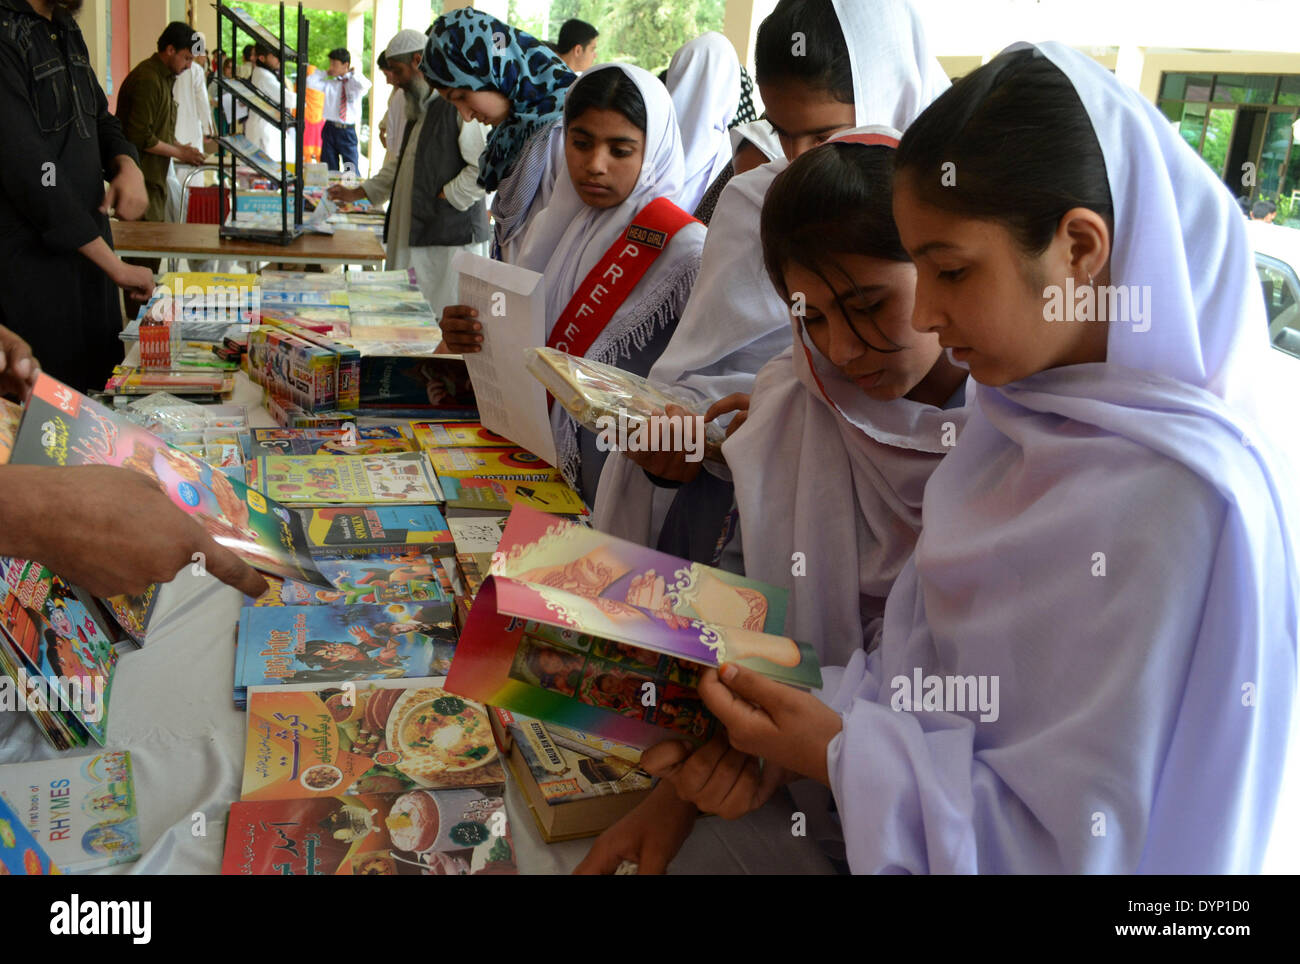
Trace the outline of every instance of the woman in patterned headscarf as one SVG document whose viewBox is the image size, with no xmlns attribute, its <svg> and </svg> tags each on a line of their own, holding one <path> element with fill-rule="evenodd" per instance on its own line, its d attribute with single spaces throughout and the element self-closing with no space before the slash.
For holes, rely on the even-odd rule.
<svg viewBox="0 0 1300 964">
<path fill-rule="evenodd" d="M 479 182 L 486 190 L 498 192 L 493 207 L 496 237 L 495 254 L 509 262 L 531 211 L 544 206 L 564 159 L 560 120 L 567 90 L 576 78 L 561 59 L 541 41 L 483 12 L 466 8 L 442 15 L 434 22 L 421 64 L 422 70 L 436 90 L 458 108 L 465 119 L 476 119 L 493 127 L 479 165 Z"/>
</svg>

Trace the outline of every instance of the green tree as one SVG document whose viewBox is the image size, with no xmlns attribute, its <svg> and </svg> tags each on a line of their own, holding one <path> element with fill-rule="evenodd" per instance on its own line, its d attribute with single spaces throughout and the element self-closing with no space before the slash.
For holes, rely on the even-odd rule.
<svg viewBox="0 0 1300 964">
<path fill-rule="evenodd" d="M 726 0 L 553 0 L 550 7 L 550 27 L 548 39 L 555 39 L 564 20 L 576 17 L 593 24 L 601 33 L 598 57 L 599 61 L 621 61 L 635 64 L 657 74 L 666 68 L 674 52 L 686 42 L 709 30 L 721 31 Z"/>
</svg>

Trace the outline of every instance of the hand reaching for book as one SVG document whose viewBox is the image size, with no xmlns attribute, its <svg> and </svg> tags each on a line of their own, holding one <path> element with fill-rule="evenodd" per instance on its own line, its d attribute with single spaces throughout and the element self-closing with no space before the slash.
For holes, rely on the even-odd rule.
<svg viewBox="0 0 1300 964">
<path fill-rule="evenodd" d="M 638 874 L 662 874 L 690 834 L 697 816 L 696 806 L 678 797 L 670 783 L 662 781 L 646 799 L 598 837 L 587 855 L 574 870 L 575 875 L 612 875 L 625 860 L 638 863 Z"/>
<path fill-rule="evenodd" d="M 108 466 L 45 467 L 8 465 L 0 469 L 0 553 L 34 560 L 97 596 L 141 593 L 152 583 L 170 582 L 184 566 L 199 558 L 209 574 L 253 597 L 259 596 L 268 588 L 264 578 L 226 547 L 219 545 L 198 522 L 177 507 L 151 478 L 130 469 Z"/>
</svg>

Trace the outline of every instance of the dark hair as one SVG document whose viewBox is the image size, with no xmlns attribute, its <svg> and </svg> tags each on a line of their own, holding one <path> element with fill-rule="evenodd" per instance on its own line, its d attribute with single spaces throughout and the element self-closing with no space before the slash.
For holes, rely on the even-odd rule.
<svg viewBox="0 0 1300 964">
<path fill-rule="evenodd" d="M 177 21 L 170 22 L 159 37 L 157 43 L 157 51 L 161 52 L 170 46 L 177 50 L 190 49 L 197 36 L 197 32 L 186 23 Z"/>
<path fill-rule="evenodd" d="M 1267 200 L 1257 200 L 1251 208 L 1251 216 L 1255 219 L 1262 219 L 1273 213 L 1277 210 L 1276 204 Z"/>
<path fill-rule="evenodd" d="M 647 129 L 647 117 L 645 103 L 634 81 L 622 70 L 615 67 L 585 74 L 570 87 L 565 99 L 564 110 L 565 124 L 570 123 L 590 109 L 615 110 L 622 114 L 635 126 L 644 133 Z"/>
<path fill-rule="evenodd" d="M 828 266 L 847 276 L 836 264 L 837 255 L 861 255 L 897 262 L 911 261 L 900 240 L 892 213 L 893 149 L 888 146 L 830 142 L 804 153 L 774 179 L 763 205 L 759 224 L 763 261 L 773 285 L 786 299 L 790 296 L 783 276 L 792 263 L 813 272 L 833 291 L 841 286 L 827 278 Z M 876 328 L 886 349 L 862 339 L 873 350 L 886 353 L 899 349 Z"/>
<path fill-rule="evenodd" d="M 586 46 L 600 34 L 597 28 L 591 24 L 578 19 L 568 19 L 561 27 L 555 47 L 558 53 L 567 53 L 577 46 Z"/>
<path fill-rule="evenodd" d="M 835 100 L 844 103 L 854 103 L 853 76 L 847 43 L 831 0 L 782 0 L 760 26 L 755 41 L 755 80 L 762 85 L 788 80 L 799 81 L 815 90 L 828 92 Z"/>
<path fill-rule="evenodd" d="M 340 47 L 332 50 L 327 55 L 328 59 L 340 62 L 346 64 L 350 64 L 350 52 L 345 48 Z"/>
<path fill-rule="evenodd" d="M 278 56 L 278 50 L 267 44 L 260 41 L 256 44 L 255 53 L 255 57 L 264 57 L 270 55 Z"/>
<path fill-rule="evenodd" d="M 388 69 L 388 64 L 386 54 L 386 52 L 382 51 L 377 55 L 377 65 L 380 70 L 384 70 Z"/>
<path fill-rule="evenodd" d="M 247 61 L 251 59 L 255 50 L 255 44 L 246 44 L 242 49 L 242 56 L 243 60 Z"/>
<path fill-rule="evenodd" d="M 1062 216 L 1073 207 L 1087 208 L 1104 217 L 1113 232 L 1114 212 L 1102 150 L 1084 106 L 1066 74 L 1036 49 L 1006 52 L 959 80 L 921 114 L 904 135 L 896 155 L 896 171 L 908 173 L 908 183 L 925 203 L 967 217 L 1004 223 L 1027 254 L 1039 254 L 1048 246 Z"/>
</svg>

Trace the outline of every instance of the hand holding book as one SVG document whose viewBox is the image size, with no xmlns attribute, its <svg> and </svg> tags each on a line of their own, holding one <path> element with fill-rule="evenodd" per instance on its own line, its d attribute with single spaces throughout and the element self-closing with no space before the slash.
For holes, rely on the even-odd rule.
<svg viewBox="0 0 1300 964">
<path fill-rule="evenodd" d="M 199 559 L 210 574 L 248 594 L 259 595 L 267 588 L 263 578 L 229 549 L 218 544 L 197 521 L 176 507 L 155 481 L 131 469 L 102 465 L 51 467 L 9 465 L 2 469 L 6 496 L 0 509 L 0 553 L 38 560 L 65 579 L 100 597 L 142 593 L 151 583 L 171 581 L 179 570 Z"/>
</svg>

